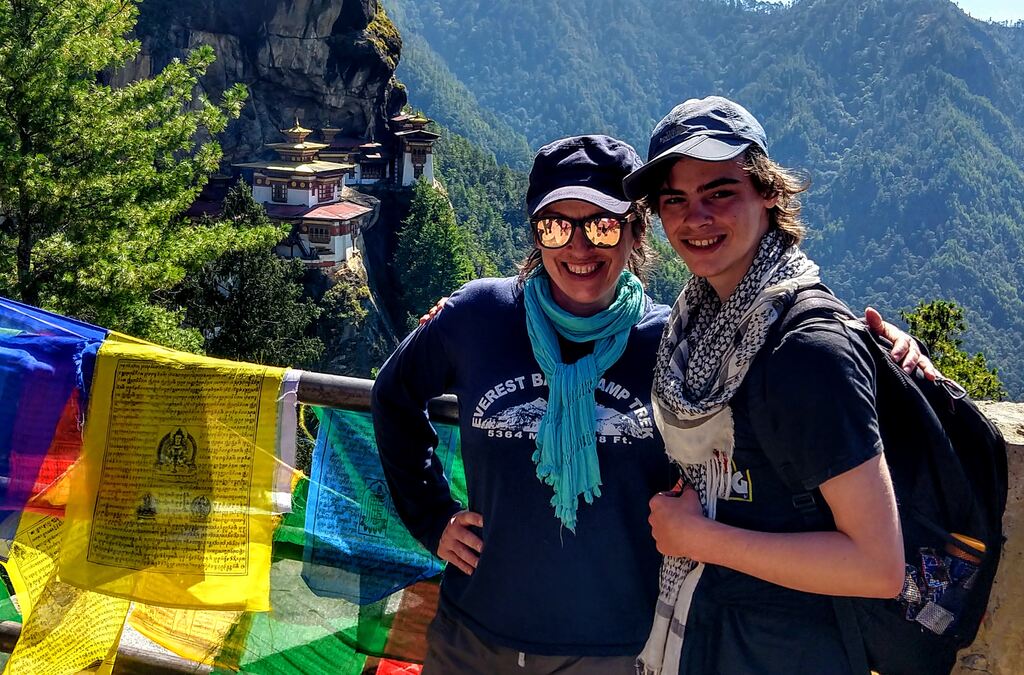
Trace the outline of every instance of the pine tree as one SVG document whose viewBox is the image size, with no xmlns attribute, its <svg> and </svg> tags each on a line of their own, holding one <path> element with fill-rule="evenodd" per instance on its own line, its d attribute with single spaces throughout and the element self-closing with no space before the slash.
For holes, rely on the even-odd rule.
<svg viewBox="0 0 1024 675">
<path fill-rule="evenodd" d="M 409 213 L 403 224 L 394 261 L 401 287 L 402 305 L 410 326 L 441 297 L 449 294 L 474 277 L 474 270 L 463 231 L 457 225 L 452 207 L 446 197 L 426 181 L 420 180 L 415 186 Z"/>
<path fill-rule="evenodd" d="M 995 369 L 990 369 L 982 352 L 970 355 L 961 348 L 962 342 L 959 336 L 965 332 L 967 327 L 963 307 L 952 301 L 936 300 L 928 303 L 920 302 L 913 311 L 901 312 L 902 317 L 908 323 L 910 331 L 928 346 L 932 360 L 944 375 L 960 383 L 972 398 L 984 400 L 1000 400 L 1006 397 L 1006 391 Z"/>
<path fill-rule="evenodd" d="M 231 250 L 188 277 L 175 294 L 174 301 L 186 307 L 186 324 L 199 330 L 204 336 L 204 349 L 211 356 L 278 366 L 310 366 L 322 355 L 324 346 L 320 339 L 311 335 L 321 311 L 310 298 L 304 297 L 303 278 L 306 271 L 301 260 L 282 260 L 270 248 L 286 232 L 270 224 L 263 206 L 255 202 L 249 186 L 240 181 L 227 195 L 223 217 L 240 231 L 272 231 L 277 235 L 248 250 Z"/>
<path fill-rule="evenodd" d="M 215 58 L 209 46 L 196 49 L 182 63 L 176 60 L 154 76 L 116 88 L 103 83 L 103 77 L 130 62 L 139 52 L 139 43 L 128 38 L 137 19 L 137 0 L 30 0 L 0 4 L 0 293 L 142 337 L 183 348 L 198 348 L 199 335 L 180 328 L 181 311 L 158 301 L 160 294 L 180 282 L 187 272 L 233 248 L 244 247 L 267 234 L 252 229 L 241 233 L 229 222 L 199 225 L 177 216 L 190 205 L 222 156 L 213 136 L 224 129 L 229 118 L 238 116 L 247 92 L 239 85 L 229 88 L 219 104 L 193 95 L 198 81 Z"/>
</svg>

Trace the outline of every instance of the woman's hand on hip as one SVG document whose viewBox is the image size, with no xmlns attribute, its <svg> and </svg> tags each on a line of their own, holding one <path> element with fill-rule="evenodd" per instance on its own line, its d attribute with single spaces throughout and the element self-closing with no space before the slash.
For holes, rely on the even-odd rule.
<svg viewBox="0 0 1024 675">
<path fill-rule="evenodd" d="M 484 524 L 481 514 L 467 510 L 461 510 L 451 517 L 443 532 L 439 542 L 437 556 L 455 566 L 467 575 L 471 575 L 477 566 L 483 546 L 481 538 L 469 528 L 473 527 L 482 528 Z"/>
</svg>

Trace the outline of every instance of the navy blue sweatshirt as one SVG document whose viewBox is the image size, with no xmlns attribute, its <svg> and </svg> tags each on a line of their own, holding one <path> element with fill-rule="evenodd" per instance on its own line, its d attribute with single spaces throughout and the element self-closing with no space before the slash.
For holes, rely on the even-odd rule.
<svg viewBox="0 0 1024 675">
<path fill-rule="evenodd" d="M 471 577 L 448 564 L 441 586 L 441 606 L 483 639 L 525 652 L 546 655 L 629 655 L 639 653 L 648 637 L 657 596 L 660 560 L 647 523 L 650 496 L 672 487 L 678 474 L 668 460 L 650 414 L 650 393 L 656 348 L 668 316 L 668 308 L 647 300 L 643 318 L 632 330 L 626 351 L 604 376 L 596 393 L 596 432 L 603 494 L 590 505 L 580 501 L 576 534 L 561 526 L 550 503 L 553 489 L 538 480 L 532 457 L 539 422 L 546 408 L 547 388 L 529 342 L 522 288 L 512 278 L 473 281 L 454 294 L 438 316 L 411 334 L 381 369 L 373 390 L 372 405 L 380 456 L 398 513 L 414 536 L 434 553 L 449 517 L 463 507 L 453 500 L 439 465 L 431 460 L 437 438 L 424 412 L 427 399 L 449 391 L 459 397 L 461 439 L 470 510 L 482 513 L 484 550 Z M 593 348 L 563 341 L 563 361 L 572 362 Z"/>
</svg>

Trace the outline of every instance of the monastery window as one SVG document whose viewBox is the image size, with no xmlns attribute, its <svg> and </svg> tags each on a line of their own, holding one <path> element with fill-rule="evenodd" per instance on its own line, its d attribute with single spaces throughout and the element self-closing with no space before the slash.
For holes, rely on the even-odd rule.
<svg viewBox="0 0 1024 675">
<path fill-rule="evenodd" d="M 331 239 L 328 227 L 321 227 L 311 226 L 309 229 L 309 239 L 311 243 L 318 244 L 329 244 Z"/>
<path fill-rule="evenodd" d="M 333 183 L 320 183 L 318 189 L 318 200 L 322 202 L 333 200 L 335 195 L 335 188 L 337 186 Z"/>
<path fill-rule="evenodd" d="M 272 202 L 287 202 L 287 192 L 288 188 L 286 183 L 278 182 L 274 182 L 272 185 Z"/>
<path fill-rule="evenodd" d="M 374 164 L 367 164 L 362 166 L 362 179 L 379 179 L 383 178 L 383 164 L 376 163 Z"/>
</svg>

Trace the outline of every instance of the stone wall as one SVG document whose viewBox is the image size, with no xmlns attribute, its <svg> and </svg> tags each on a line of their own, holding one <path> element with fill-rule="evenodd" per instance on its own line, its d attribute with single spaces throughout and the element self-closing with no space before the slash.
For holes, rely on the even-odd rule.
<svg viewBox="0 0 1024 675">
<path fill-rule="evenodd" d="M 1024 423 L 1024 403 L 981 403 L 982 410 L 1001 430 L 1007 442 L 1009 466 L 1009 492 L 1004 524 L 1006 541 L 987 616 L 977 639 L 971 647 L 961 652 L 958 667 L 953 671 L 958 675 L 989 673 L 993 675 L 1018 675 L 1024 672 L 1024 540 Z"/>
</svg>

